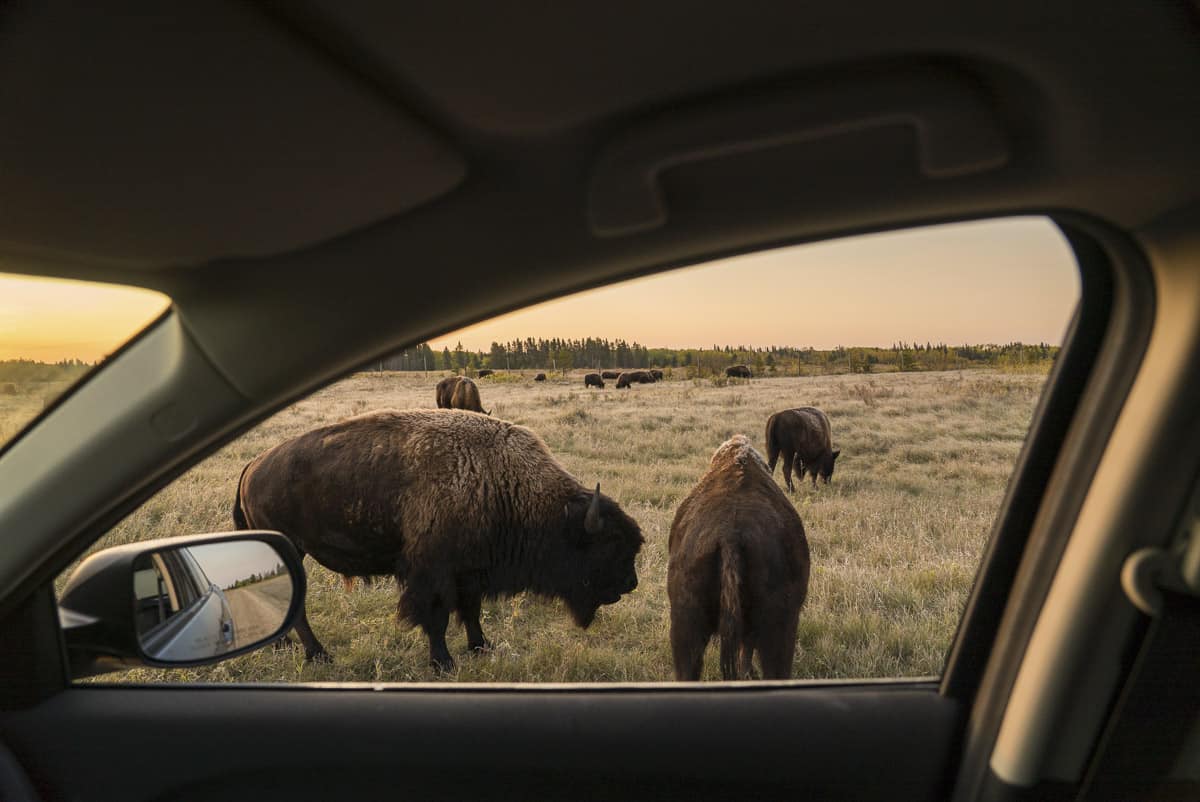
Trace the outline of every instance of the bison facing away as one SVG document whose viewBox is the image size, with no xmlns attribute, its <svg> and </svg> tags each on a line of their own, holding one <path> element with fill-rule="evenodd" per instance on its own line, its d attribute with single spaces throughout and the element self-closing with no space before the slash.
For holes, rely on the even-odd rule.
<svg viewBox="0 0 1200 802">
<path fill-rule="evenodd" d="M 460 409 L 490 415 L 490 411 L 486 411 L 482 407 L 478 388 L 474 381 L 469 378 L 463 377 L 454 388 L 450 401 L 449 407 L 453 409 Z"/>
<path fill-rule="evenodd" d="M 789 678 L 795 651 L 799 612 L 806 597 L 810 570 L 810 557 L 803 525 L 792 504 L 776 485 L 760 455 L 749 444 L 744 435 L 736 435 L 716 449 L 707 472 L 678 508 L 669 534 L 668 593 L 670 604 L 670 638 L 676 679 L 699 680 L 704 653 L 713 634 L 719 634 L 721 675 L 727 680 L 751 677 L 753 653 L 757 652 L 764 678 Z"/>
<path fill-rule="evenodd" d="M 350 576 L 394 575 L 402 589 L 398 612 L 427 633 L 432 664 L 448 671 L 454 664 L 444 640 L 450 614 L 455 611 L 466 629 L 470 650 L 485 650 L 490 646 L 480 626 L 481 600 L 524 591 L 563 600 L 578 626 L 589 627 L 600 606 L 614 603 L 638 585 L 634 562 L 643 540 L 638 524 L 598 490 L 590 491 L 564 470 L 533 431 L 514 424 L 456 410 L 390 410 L 370 413 L 317 429 L 267 450 L 247 465 L 239 483 L 232 515 L 237 528 L 265 528 L 283 531 L 300 551 L 331 570 Z M 308 659 L 328 656 L 303 613 L 295 626 Z"/>
<path fill-rule="evenodd" d="M 731 378 L 742 378 L 749 379 L 752 377 L 752 373 L 749 367 L 745 365 L 733 365 L 725 369 L 725 376 Z"/>
<path fill-rule="evenodd" d="M 533 378 L 533 381 L 538 382 L 543 382 L 547 380 L 546 374 L 543 372 L 537 372 Z"/>
<path fill-rule="evenodd" d="M 496 372 L 491 369 L 481 369 L 477 371 L 477 378 L 484 378 L 492 375 Z"/>
<path fill-rule="evenodd" d="M 585 388 L 590 387 L 597 387 L 602 389 L 606 386 L 600 375 L 601 374 L 592 372 L 594 373 L 587 373 L 584 377 L 584 382 Z"/>
<path fill-rule="evenodd" d="M 463 377 L 455 376 L 441 379 L 436 386 L 435 392 L 436 404 L 437 408 L 451 408 L 451 403 L 454 391 Z"/>
<path fill-rule="evenodd" d="M 786 484 L 789 490 L 794 490 L 792 479 L 793 465 L 797 476 L 802 482 L 806 472 L 811 475 L 814 488 L 819 474 L 827 485 L 833 473 L 835 461 L 841 452 L 832 450 L 831 429 L 828 418 L 821 410 L 811 407 L 802 407 L 782 411 L 772 414 L 767 421 L 765 437 L 769 459 L 768 467 L 773 475 L 779 454 L 783 455 L 783 470 Z"/>
<path fill-rule="evenodd" d="M 617 388 L 628 388 L 634 383 L 653 383 L 656 381 L 649 371 L 643 370 L 622 372 L 618 377 Z"/>
<path fill-rule="evenodd" d="M 603 379 L 617 379 L 620 375 L 620 371 L 610 370 L 600 372 Z"/>
</svg>

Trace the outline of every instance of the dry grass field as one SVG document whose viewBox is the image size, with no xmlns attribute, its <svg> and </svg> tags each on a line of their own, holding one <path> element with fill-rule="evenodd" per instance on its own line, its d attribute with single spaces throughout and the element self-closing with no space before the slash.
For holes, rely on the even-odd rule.
<svg viewBox="0 0 1200 802">
<path fill-rule="evenodd" d="M 529 377 L 502 376 L 479 381 L 484 404 L 495 415 L 533 428 L 570 472 L 588 486 L 598 482 L 642 527 L 647 542 L 638 560 L 639 588 L 616 605 L 604 607 L 589 631 L 578 630 L 558 603 L 523 595 L 485 603 L 483 625 L 496 649 L 487 655 L 467 656 L 464 630 L 452 619 L 449 644 L 459 663 L 454 674 L 442 677 L 428 668 L 425 637 L 395 619 L 396 589 L 392 579 L 346 593 L 340 577 L 309 561 L 308 607 L 313 628 L 336 658 L 329 664 L 304 664 L 299 649 L 264 650 L 208 668 L 172 671 L 139 670 L 110 677 L 119 681 L 658 681 L 672 679 L 666 589 L 667 537 L 676 507 L 703 472 L 714 449 L 731 434 L 744 432 L 761 451 L 766 417 L 778 409 L 811 404 L 828 412 L 840 458 L 830 486 L 798 485 L 793 498 L 809 536 L 813 567 L 808 600 L 802 611 L 794 678 L 909 677 L 939 675 L 995 515 L 1044 381 L 1044 375 L 972 371 L 759 379 L 720 386 L 709 380 L 676 380 L 624 389 L 584 390 L 580 376 L 534 384 Z M 163 536 L 227 530 L 236 482 L 245 462 L 275 443 L 320 425 L 372 409 L 433 406 L 433 386 L 442 375 L 356 374 L 277 414 L 177 479 L 95 544 L 94 548 Z M 719 678 L 715 641 L 706 655 L 704 678 Z"/>
</svg>

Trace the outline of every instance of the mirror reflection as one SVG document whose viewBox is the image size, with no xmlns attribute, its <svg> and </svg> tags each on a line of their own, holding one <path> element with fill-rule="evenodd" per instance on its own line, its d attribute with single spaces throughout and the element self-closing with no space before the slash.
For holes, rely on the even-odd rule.
<svg viewBox="0 0 1200 802">
<path fill-rule="evenodd" d="M 235 541 L 159 550 L 143 554 L 135 560 L 133 577 L 137 630 L 142 651 L 150 658 L 166 662 L 181 662 L 205 659 L 249 646 L 277 635 L 286 618 L 292 600 L 293 580 L 282 558 L 270 545 L 256 541 Z"/>
</svg>

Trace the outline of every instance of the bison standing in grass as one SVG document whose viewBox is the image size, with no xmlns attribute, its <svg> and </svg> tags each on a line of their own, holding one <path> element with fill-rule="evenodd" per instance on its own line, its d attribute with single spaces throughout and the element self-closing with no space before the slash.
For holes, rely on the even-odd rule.
<svg viewBox="0 0 1200 802">
<path fill-rule="evenodd" d="M 388 411 L 369 413 L 311 431 L 264 452 L 245 467 L 237 489 L 232 515 L 237 528 L 268 528 L 286 533 L 298 550 L 333 571 L 350 576 L 394 575 L 401 587 L 400 616 L 423 629 L 429 639 L 431 664 L 447 671 L 454 666 L 445 639 L 450 613 L 455 612 L 465 627 L 470 650 L 490 648 L 480 624 L 481 600 L 524 591 L 563 600 L 578 626 L 589 627 L 601 605 L 612 604 L 638 585 L 634 561 L 643 541 L 639 526 L 612 500 L 579 484 L 552 456 L 543 442 L 531 431 L 515 424 L 455 410 Z M 303 613 L 295 626 L 308 659 L 328 657 Z"/>
<path fill-rule="evenodd" d="M 773 475 L 778 456 L 782 453 L 784 461 L 783 468 L 786 485 L 790 491 L 794 490 L 792 479 L 793 465 L 797 476 L 802 482 L 806 472 L 811 475 L 814 488 L 819 474 L 827 485 L 833 473 L 835 462 L 841 451 L 832 449 L 831 428 L 828 418 L 821 410 L 811 407 L 802 407 L 774 413 L 770 416 L 766 425 L 765 439 L 769 458 L 769 469 Z"/>
<path fill-rule="evenodd" d="M 680 505 L 670 529 L 667 589 L 670 603 L 670 638 L 676 679 L 699 680 L 705 651 L 713 634 L 719 634 L 721 674 L 727 680 L 751 677 L 753 653 L 757 652 L 764 678 L 781 679 L 790 677 L 795 650 L 799 612 L 806 598 L 810 569 L 810 557 L 803 525 L 792 504 L 777 486 L 761 456 L 742 435 L 736 435 L 716 449 L 708 471 Z"/>
<path fill-rule="evenodd" d="M 477 371 L 477 378 L 484 378 L 492 375 L 496 372 L 491 369 L 481 369 Z"/>
<path fill-rule="evenodd" d="M 543 382 L 547 380 L 547 375 L 543 372 L 538 372 L 533 376 L 533 381 L 538 382 Z"/>
<path fill-rule="evenodd" d="M 617 379 L 620 375 L 620 371 L 613 370 L 601 371 L 601 377 L 604 379 Z"/>
<path fill-rule="evenodd" d="M 602 379 L 600 373 L 587 373 L 584 377 L 584 382 L 585 388 L 592 387 L 597 387 L 602 389 L 606 386 Z"/>
<path fill-rule="evenodd" d="M 649 372 L 656 381 L 660 381 L 664 380 L 664 372 L 660 369 L 651 369 Z"/>
<path fill-rule="evenodd" d="M 752 373 L 749 367 L 745 365 L 733 365 L 725 369 L 725 376 L 731 378 L 740 378 L 749 379 L 752 377 Z"/>
<path fill-rule="evenodd" d="M 653 383 L 656 381 L 649 371 L 642 370 L 631 371 L 623 372 L 619 375 L 617 383 L 617 388 L 628 388 L 634 383 Z"/>
</svg>

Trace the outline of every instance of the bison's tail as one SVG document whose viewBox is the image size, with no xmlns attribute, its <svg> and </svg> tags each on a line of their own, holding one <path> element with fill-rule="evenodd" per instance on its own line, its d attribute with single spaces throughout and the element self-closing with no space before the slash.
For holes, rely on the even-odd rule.
<svg viewBox="0 0 1200 802">
<path fill-rule="evenodd" d="M 744 633 L 744 622 L 742 602 L 742 577 L 744 572 L 743 557 L 740 550 L 736 546 L 728 545 L 722 548 L 720 555 L 720 607 L 718 629 L 721 672 L 724 680 L 739 679 L 739 653 Z"/>
<path fill-rule="evenodd" d="M 251 528 L 242 508 L 241 501 L 241 487 L 245 474 L 251 463 L 247 463 L 239 477 L 232 511 L 232 515 L 235 529 L 240 530 L 245 530 Z"/>
<path fill-rule="evenodd" d="M 778 416 L 774 414 L 769 417 L 766 425 L 765 438 L 765 442 L 768 453 L 768 468 L 772 475 L 773 475 L 780 451 L 780 447 L 775 437 L 774 432 Z"/>
</svg>

